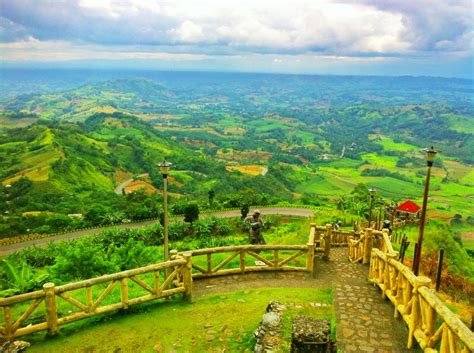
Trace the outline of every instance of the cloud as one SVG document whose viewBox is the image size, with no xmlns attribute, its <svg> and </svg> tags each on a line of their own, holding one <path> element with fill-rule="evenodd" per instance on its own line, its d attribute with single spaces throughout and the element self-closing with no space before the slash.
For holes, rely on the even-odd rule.
<svg viewBox="0 0 474 353">
<path fill-rule="evenodd" d="M 288 53 L 318 52 L 326 54 L 356 55 L 360 53 L 393 54 L 431 50 L 451 51 L 466 50 L 472 40 L 470 1 L 445 2 L 436 0 L 428 1 L 384 1 L 377 0 L 332 2 L 328 1 L 295 0 L 291 2 L 280 0 L 262 0 L 258 1 L 240 0 L 214 1 L 177 0 L 173 1 L 91 0 L 65 1 L 39 0 L 0 0 L 1 12 L 3 17 L 0 21 L 2 41 L 14 41 L 33 37 L 42 41 L 55 40 L 108 45 L 192 45 L 202 53 L 219 47 L 223 53 L 235 52 Z"/>
<path fill-rule="evenodd" d="M 128 46 L 116 46 L 112 47 L 90 44 L 86 44 L 76 45 L 69 42 L 61 41 L 40 41 L 30 37 L 27 40 L 7 43 L 0 43 L 0 50 L 3 54 L 3 59 L 7 61 L 28 61 L 30 60 L 39 62 L 46 61 L 59 61 L 82 60 L 117 60 L 142 59 L 176 61 L 197 61 L 210 59 L 210 56 L 201 54 L 177 53 L 153 50 L 153 48 L 136 46 L 132 47 Z"/>
<path fill-rule="evenodd" d="M 428 67 L 436 74 L 442 70 L 449 75 L 472 77 L 472 66 L 468 62 L 472 57 L 473 33 L 471 0 L 224 0 L 0 0 L 0 49 L 2 62 L 105 60 L 114 61 L 147 60 L 151 63 L 170 62 L 174 65 L 192 63 L 185 68 L 227 68 L 250 71 L 271 69 L 304 72 L 340 67 L 338 73 L 347 73 L 346 68 L 372 74 L 371 69 L 388 65 L 398 72 L 429 72 L 422 69 Z"/>
</svg>

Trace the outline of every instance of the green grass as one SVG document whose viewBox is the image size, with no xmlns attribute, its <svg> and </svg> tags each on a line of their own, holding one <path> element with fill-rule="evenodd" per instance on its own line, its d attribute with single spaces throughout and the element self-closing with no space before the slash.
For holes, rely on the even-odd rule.
<svg viewBox="0 0 474 353">
<path fill-rule="evenodd" d="M 282 331 L 284 338 L 289 339 L 292 316 L 303 314 L 312 317 L 328 319 L 334 323 L 335 319 L 332 307 L 332 292 L 330 288 L 300 288 L 292 290 L 285 288 L 264 288 L 230 293 L 210 294 L 202 297 L 192 303 L 185 303 L 178 299 L 143 306 L 139 312 L 127 314 L 118 314 L 72 324 L 64 328 L 61 334 L 53 338 L 45 338 L 43 333 L 34 335 L 28 339 L 32 344 L 29 352 L 111 352 L 120 350 L 122 352 L 156 352 L 156 347 L 162 347 L 163 352 L 175 351 L 212 352 L 240 352 L 253 349 L 254 343 L 253 332 L 258 325 L 268 303 L 275 300 L 290 305 L 282 323 Z M 310 303 L 328 304 L 323 307 L 313 307 Z"/>
<path fill-rule="evenodd" d="M 401 142 L 396 142 L 392 139 L 391 138 L 380 135 L 378 136 L 382 139 L 376 143 L 380 144 L 385 150 L 393 151 L 408 152 L 421 149 L 419 147 L 409 144 Z"/>
</svg>

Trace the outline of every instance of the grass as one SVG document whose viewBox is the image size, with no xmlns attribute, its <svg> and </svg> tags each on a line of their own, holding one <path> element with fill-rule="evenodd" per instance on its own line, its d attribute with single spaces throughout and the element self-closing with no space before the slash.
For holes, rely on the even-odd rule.
<svg viewBox="0 0 474 353">
<path fill-rule="evenodd" d="M 144 305 L 137 313 L 125 315 L 118 314 L 101 318 L 94 320 L 89 320 L 67 326 L 58 337 L 46 339 L 42 333 L 31 336 L 29 340 L 32 344 L 29 352 L 102 352 L 106 351 L 137 352 L 175 351 L 212 352 L 238 352 L 251 351 L 254 344 L 253 333 L 260 321 L 268 303 L 275 300 L 288 305 L 288 314 L 284 317 L 282 331 L 285 338 L 290 338 L 291 317 L 302 314 L 313 317 L 335 321 L 332 306 L 332 292 L 330 288 L 300 288 L 293 290 L 282 288 L 265 288 L 263 289 L 212 294 L 201 297 L 191 304 L 183 302 L 179 299 L 164 301 L 156 305 Z M 328 304 L 323 307 L 313 307 L 308 303 L 317 303 Z M 239 319 L 235 319 L 238 312 Z"/>
<path fill-rule="evenodd" d="M 420 149 L 419 147 L 409 144 L 401 142 L 396 142 L 392 139 L 391 138 L 380 135 L 377 136 L 380 137 L 380 141 L 376 142 L 379 144 L 384 148 L 384 150 L 396 151 L 405 152 L 409 152 Z"/>
</svg>

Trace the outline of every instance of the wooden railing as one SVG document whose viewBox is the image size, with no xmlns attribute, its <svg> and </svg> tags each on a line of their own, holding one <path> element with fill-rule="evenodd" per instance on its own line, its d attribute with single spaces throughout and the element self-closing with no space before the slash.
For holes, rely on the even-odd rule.
<svg viewBox="0 0 474 353">
<path fill-rule="evenodd" d="M 192 278 L 199 278 L 250 272 L 271 271 L 300 271 L 313 273 L 315 254 L 321 254 L 323 259 L 329 260 L 331 244 L 340 245 L 346 243 L 352 232 L 333 232 L 330 223 L 323 227 L 311 224 L 307 245 L 253 245 L 231 246 L 197 250 L 178 253 L 176 250 L 171 251 L 171 261 L 166 262 L 59 286 L 52 283 L 45 284 L 42 290 L 0 299 L 0 307 L 3 312 L 3 322 L 0 315 L 0 335 L 9 340 L 22 336 L 45 330 L 52 335 L 59 333 L 59 327 L 68 323 L 120 309 L 126 309 L 133 305 L 181 293 L 188 299 L 192 298 Z"/>
<path fill-rule="evenodd" d="M 412 349 L 415 339 L 424 352 L 457 353 L 466 353 L 474 351 L 474 334 L 437 296 L 434 290 L 429 287 L 431 281 L 428 277 L 415 276 L 411 270 L 397 260 L 398 255 L 393 249 L 387 232 L 383 232 L 383 241 L 379 249 L 375 248 L 371 249 L 369 280 L 379 287 L 382 291 L 382 295 L 390 300 L 395 308 L 394 317 L 401 316 L 409 328 L 407 347 Z M 366 230 L 365 235 L 370 236 L 371 230 Z"/>
<path fill-rule="evenodd" d="M 353 238 L 349 238 L 349 250 L 348 254 L 349 256 L 349 260 L 354 263 L 357 262 L 361 262 L 364 264 L 368 264 L 370 261 L 371 252 L 374 247 L 388 251 L 393 252 L 393 249 L 390 240 L 388 228 L 381 231 L 373 230 L 369 228 L 359 232 L 358 239 Z"/>
<path fill-rule="evenodd" d="M 269 271 L 275 270 L 282 271 L 307 271 L 312 272 L 313 261 L 315 248 L 305 245 L 244 245 L 240 246 L 230 246 L 195 250 L 191 252 L 193 257 L 193 262 L 192 266 L 195 271 L 193 274 L 193 278 L 209 277 L 223 275 L 235 274 L 248 272 Z M 304 262 L 297 259 L 303 255 L 306 256 Z M 251 265 L 249 261 L 255 261 L 256 265 Z M 204 261 L 200 261 L 201 257 L 205 257 Z M 224 254 L 224 257 L 218 256 Z"/>
<path fill-rule="evenodd" d="M 294 271 L 313 272 L 315 254 L 320 253 L 324 259 L 328 259 L 331 245 L 331 226 L 321 227 L 311 224 L 309 237 L 306 245 L 249 245 L 231 246 L 201 249 L 190 251 L 193 258 L 192 264 L 193 270 L 192 278 L 200 278 L 251 272 L 274 271 Z"/>
<path fill-rule="evenodd" d="M 119 309 L 125 309 L 133 305 L 181 293 L 189 299 L 192 293 L 191 254 L 183 253 L 174 260 L 118 273 L 101 276 L 96 278 L 60 286 L 56 286 L 52 283 L 47 283 L 43 286 L 43 290 L 0 299 L 0 306 L 3 310 L 3 322 L 0 327 L 0 334 L 8 340 L 40 331 L 47 330 L 50 335 L 58 334 L 60 326 L 75 321 L 98 315 Z M 136 284 L 132 295 L 129 291 L 131 282 Z M 70 310 L 60 310 L 64 303 Z M 35 313 L 35 317 L 29 320 L 28 319 Z M 143 274 L 148 278 L 143 278 Z"/>
</svg>

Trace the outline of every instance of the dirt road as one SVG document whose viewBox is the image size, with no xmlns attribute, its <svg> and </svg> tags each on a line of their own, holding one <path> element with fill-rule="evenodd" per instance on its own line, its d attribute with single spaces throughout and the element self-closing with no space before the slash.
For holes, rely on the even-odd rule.
<svg viewBox="0 0 474 353">
<path fill-rule="evenodd" d="M 152 220 L 135 223 L 130 223 L 92 229 L 81 230 L 70 232 L 41 239 L 32 240 L 15 244 L 0 246 L 0 257 L 4 257 L 9 255 L 24 248 L 35 246 L 40 247 L 44 247 L 51 242 L 66 241 L 83 237 L 99 233 L 104 230 L 109 229 L 135 229 L 144 227 L 158 222 L 158 220 Z M 268 208 L 262 208 L 261 212 L 263 216 L 268 215 L 283 215 L 307 217 L 313 217 L 313 211 L 309 209 L 280 207 L 270 207 Z M 212 217 L 225 218 L 240 217 L 240 210 L 231 210 L 229 211 L 220 211 L 209 213 L 202 213 L 200 217 Z M 250 208 L 250 212 L 253 212 L 254 208 Z M 179 217 L 174 219 L 182 219 Z"/>
</svg>

